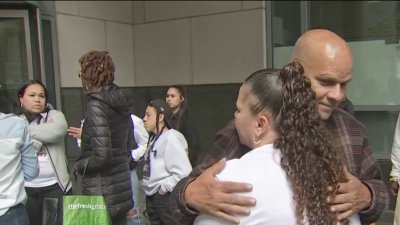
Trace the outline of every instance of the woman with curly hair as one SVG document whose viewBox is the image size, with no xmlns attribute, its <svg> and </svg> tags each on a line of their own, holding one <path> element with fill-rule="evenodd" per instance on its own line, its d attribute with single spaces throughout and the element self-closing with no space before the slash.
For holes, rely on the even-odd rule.
<svg viewBox="0 0 400 225">
<path fill-rule="evenodd" d="M 81 137 L 81 156 L 79 160 L 75 165 L 75 173 L 83 174 L 82 187 L 82 193 L 85 195 L 103 195 L 111 218 L 112 225 L 126 224 L 126 214 L 133 206 L 129 164 L 127 155 L 131 145 L 132 136 L 131 104 L 128 98 L 124 93 L 117 85 L 113 83 L 115 68 L 111 57 L 107 51 L 89 51 L 80 58 L 79 61 L 81 67 L 80 76 L 85 93 L 85 106 L 84 119 Z"/>
<path fill-rule="evenodd" d="M 253 149 L 239 159 L 233 159 L 228 161 L 223 171 L 217 175 L 217 179 L 249 183 L 253 185 L 253 191 L 245 194 L 257 199 L 257 203 L 248 217 L 240 216 L 240 224 L 260 224 L 289 225 L 293 224 L 328 225 L 334 225 L 339 223 L 334 213 L 329 210 L 328 197 L 335 195 L 336 189 L 328 189 L 328 187 L 338 187 L 338 183 L 344 180 L 343 163 L 327 137 L 329 137 L 327 129 L 319 117 L 316 106 L 314 93 L 310 87 L 310 82 L 304 75 L 304 69 L 298 62 L 292 62 L 280 70 L 262 69 L 250 75 L 241 86 L 236 103 L 235 124 L 241 143 Z M 207 214 L 200 214 L 196 219 L 194 225 L 228 224 L 228 222 Z M 360 224 L 356 213 L 351 220 L 352 224 Z"/>
</svg>

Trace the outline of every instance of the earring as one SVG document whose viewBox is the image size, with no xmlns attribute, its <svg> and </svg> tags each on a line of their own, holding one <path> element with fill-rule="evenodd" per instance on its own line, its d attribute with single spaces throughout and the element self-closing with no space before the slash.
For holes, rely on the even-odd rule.
<svg viewBox="0 0 400 225">
<path fill-rule="evenodd" d="M 252 140 L 253 140 L 253 144 L 257 146 L 258 145 L 262 142 L 261 141 L 259 138 L 257 141 L 255 135 Z"/>
</svg>

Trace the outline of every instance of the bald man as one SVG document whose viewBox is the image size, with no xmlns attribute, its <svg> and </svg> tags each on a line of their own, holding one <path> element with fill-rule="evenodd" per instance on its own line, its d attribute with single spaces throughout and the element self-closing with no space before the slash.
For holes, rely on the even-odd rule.
<svg viewBox="0 0 400 225">
<path fill-rule="evenodd" d="M 321 29 L 305 32 L 297 41 L 294 48 L 292 60 L 300 62 L 304 67 L 306 76 L 311 82 L 311 88 L 315 91 L 318 110 L 321 119 L 325 121 L 332 134 L 334 144 L 347 166 L 344 170 L 348 181 L 340 184 L 336 196 L 327 200 L 340 221 L 347 219 L 353 214 L 358 213 L 361 224 L 369 224 L 375 222 L 387 207 L 389 199 L 387 189 L 382 179 L 381 169 L 373 156 L 365 134 L 363 125 L 350 114 L 337 107 L 345 98 L 346 85 L 351 81 L 353 61 L 351 50 L 348 45 L 342 38 L 330 31 Z M 191 224 L 199 212 L 210 214 L 235 223 L 239 223 L 238 215 L 250 215 L 251 207 L 256 204 L 256 199 L 239 195 L 236 193 L 252 191 L 252 184 L 217 181 L 214 176 L 224 169 L 226 159 L 239 158 L 249 151 L 247 147 L 240 144 L 233 121 L 217 133 L 215 142 L 201 164 L 194 169 L 189 176 L 181 180 L 175 188 L 172 195 L 175 200 L 171 208 L 176 217 L 180 220 L 181 224 Z"/>
</svg>

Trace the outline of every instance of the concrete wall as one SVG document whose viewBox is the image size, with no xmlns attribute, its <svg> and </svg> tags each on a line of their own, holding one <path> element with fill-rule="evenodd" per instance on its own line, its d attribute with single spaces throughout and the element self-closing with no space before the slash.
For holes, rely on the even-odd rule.
<svg viewBox="0 0 400 225">
<path fill-rule="evenodd" d="M 78 61 L 79 57 L 90 49 L 104 49 L 109 51 L 116 66 L 116 83 L 123 87 L 146 86 L 159 86 L 177 83 L 192 85 L 200 84 L 231 83 L 241 83 L 251 72 L 266 67 L 265 30 L 265 6 L 263 1 L 109 1 L 56 1 L 52 3 L 43 3 L 49 5 L 54 4 L 54 14 L 56 19 L 61 87 L 81 87 L 78 75 L 79 66 Z"/>
<path fill-rule="evenodd" d="M 131 97 L 136 115 L 142 116 L 149 99 L 164 98 L 167 85 L 179 83 L 184 85 L 189 99 L 189 108 L 199 133 L 202 151 L 208 150 L 214 139 L 215 133 L 220 129 L 233 117 L 237 92 L 240 84 L 248 75 L 256 70 L 266 67 L 265 6 L 264 1 L 89 1 L 30 1 L 38 5 L 43 15 L 54 18 L 57 44 L 55 53 L 58 57 L 60 80 L 61 109 L 64 113 L 70 126 L 78 126 L 83 115 L 83 94 L 80 81 L 78 77 L 79 67 L 78 60 L 80 56 L 92 49 L 109 51 L 116 66 L 116 83 L 123 88 Z M 66 144 L 67 154 L 72 162 L 80 155 L 73 138 L 66 136 Z"/>
</svg>

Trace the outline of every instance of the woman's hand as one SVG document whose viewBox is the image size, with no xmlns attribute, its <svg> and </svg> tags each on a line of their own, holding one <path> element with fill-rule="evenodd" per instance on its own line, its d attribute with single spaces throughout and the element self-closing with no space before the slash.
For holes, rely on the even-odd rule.
<svg viewBox="0 0 400 225">
<path fill-rule="evenodd" d="M 81 139 L 81 138 L 82 129 L 81 128 L 73 127 L 69 127 L 67 131 L 68 131 L 68 135 L 69 135 L 77 139 Z"/>
<path fill-rule="evenodd" d="M 167 194 L 167 192 L 164 192 L 161 188 L 161 186 L 158 190 L 158 194 L 163 195 Z"/>
</svg>

